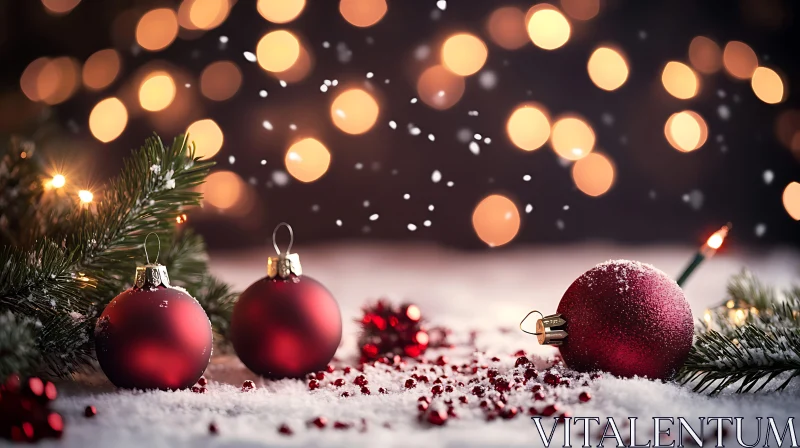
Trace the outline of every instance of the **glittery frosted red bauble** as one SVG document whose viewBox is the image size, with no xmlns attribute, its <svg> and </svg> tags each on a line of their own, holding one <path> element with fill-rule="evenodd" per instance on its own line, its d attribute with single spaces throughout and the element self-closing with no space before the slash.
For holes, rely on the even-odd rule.
<svg viewBox="0 0 800 448">
<path fill-rule="evenodd" d="M 268 377 L 302 377 L 307 373 L 325 370 L 336 351 L 341 339 L 342 331 L 341 315 L 337 302 L 323 285 L 309 277 L 292 274 L 285 279 L 277 277 L 273 278 L 266 277 L 254 283 L 241 294 L 234 308 L 231 322 L 230 339 L 239 358 L 253 372 Z"/>
<path fill-rule="evenodd" d="M 162 285 L 155 287 L 148 285 L 141 288 L 136 286 L 119 294 L 105 309 L 96 324 L 95 337 L 97 358 L 103 371 L 112 383 L 119 387 L 141 389 L 185 389 L 195 384 L 207 367 L 212 351 L 212 333 L 210 321 L 200 304 L 183 290 Z"/>
<path fill-rule="evenodd" d="M 680 287 L 663 272 L 650 265 L 626 260 L 604 262 L 584 273 L 568 288 L 558 307 L 558 312 L 567 321 L 566 328 L 568 335 L 559 349 L 568 367 L 584 372 L 600 370 L 622 377 L 645 376 L 652 379 L 670 379 L 687 359 L 693 337 L 693 319 L 690 308 Z"/>
</svg>

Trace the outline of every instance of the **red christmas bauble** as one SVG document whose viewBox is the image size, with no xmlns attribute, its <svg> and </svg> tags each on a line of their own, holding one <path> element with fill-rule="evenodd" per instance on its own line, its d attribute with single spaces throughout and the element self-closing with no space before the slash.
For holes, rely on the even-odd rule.
<svg viewBox="0 0 800 448">
<path fill-rule="evenodd" d="M 234 308 L 231 321 L 230 339 L 239 358 L 252 371 L 262 376 L 276 378 L 288 377 L 299 378 L 311 372 L 324 370 L 338 348 L 342 333 L 342 321 L 338 304 L 330 293 L 322 284 L 307 276 L 300 276 L 293 273 L 284 278 L 268 276 L 254 283 L 241 294 Z"/>
<path fill-rule="evenodd" d="M 201 377 L 209 362 L 212 351 L 212 331 L 210 322 L 205 312 L 198 302 L 182 289 L 170 287 L 163 266 L 147 267 L 150 276 L 154 269 L 163 269 L 157 279 L 149 278 L 145 281 L 143 271 L 141 279 L 137 269 L 137 285 L 121 293 L 110 302 L 98 320 L 95 329 L 96 354 L 102 370 L 113 384 L 123 388 L 172 390 L 190 388 Z"/>
<path fill-rule="evenodd" d="M 652 379 L 668 379 L 673 377 L 686 360 L 693 341 L 693 319 L 690 307 L 677 283 L 663 272 L 650 265 L 626 260 L 604 262 L 584 273 L 566 291 L 558 307 L 558 312 L 566 321 L 567 336 L 559 347 L 562 356 L 568 367 L 584 372 L 600 370 L 622 377 L 645 376 Z"/>
</svg>

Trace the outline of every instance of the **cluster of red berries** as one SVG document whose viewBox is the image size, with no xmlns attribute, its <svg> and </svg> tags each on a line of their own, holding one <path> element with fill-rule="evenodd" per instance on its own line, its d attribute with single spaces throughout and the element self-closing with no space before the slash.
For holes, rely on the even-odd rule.
<svg viewBox="0 0 800 448">
<path fill-rule="evenodd" d="M 362 362 L 367 362 L 386 356 L 391 357 L 397 355 L 415 358 L 424 354 L 427 349 L 450 346 L 447 340 L 450 330 L 439 327 L 426 329 L 420 308 L 413 304 L 392 305 L 389 301 L 382 299 L 373 305 L 368 305 L 363 308 L 363 316 L 359 321 L 361 331 L 358 342 Z"/>
<path fill-rule="evenodd" d="M 63 435 L 64 424 L 61 416 L 50 409 L 50 402 L 57 397 L 57 389 L 53 383 L 34 377 L 22 380 L 16 375 L 11 375 L 0 387 L 0 437 L 17 442 L 35 442 L 47 438 L 59 438 Z"/>
</svg>

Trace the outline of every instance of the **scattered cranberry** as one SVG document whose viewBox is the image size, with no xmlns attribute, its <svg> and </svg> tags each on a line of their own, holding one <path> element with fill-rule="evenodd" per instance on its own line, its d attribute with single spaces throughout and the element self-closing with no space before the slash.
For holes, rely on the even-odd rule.
<svg viewBox="0 0 800 448">
<path fill-rule="evenodd" d="M 571 386 L 571 380 L 567 378 L 566 379 L 562 379 L 559 384 L 560 386 L 569 387 Z"/>
<path fill-rule="evenodd" d="M 244 381 L 241 388 L 242 392 L 248 392 L 256 388 L 255 383 L 251 380 L 248 380 Z"/>
<path fill-rule="evenodd" d="M 497 369 L 489 369 L 487 372 L 487 377 L 490 378 L 495 378 L 499 373 Z"/>
<path fill-rule="evenodd" d="M 579 400 L 582 402 L 586 402 L 590 401 L 592 397 L 591 396 L 589 393 L 584 391 L 585 392 L 581 392 L 579 396 Z"/>
<path fill-rule="evenodd" d="M 548 384 L 554 386 L 560 384 L 561 380 L 561 379 L 560 375 L 557 375 L 551 372 L 547 372 L 544 377 L 544 381 Z"/>
<path fill-rule="evenodd" d="M 468 403 L 468 399 L 467 397 L 462 395 L 462 396 L 459 397 L 459 401 L 463 404 L 467 404 Z"/>
<path fill-rule="evenodd" d="M 90 405 L 85 407 L 84 413 L 85 417 L 90 418 L 96 416 L 97 412 L 97 411 L 95 407 Z"/>
<path fill-rule="evenodd" d="M 488 407 L 488 403 L 487 400 L 481 400 L 479 404 L 480 407 L 482 408 L 486 408 Z"/>
<path fill-rule="evenodd" d="M 495 389 L 499 392 L 505 392 L 510 391 L 510 385 L 508 381 L 504 378 L 498 378 L 495 383 Z"/>
<path fill-rule="evenodd" d="M 190 390 L 194 393 L 200 393 L 200 387 L 196 386 L 192 386 Z"/>
<path fill-rule="evenodd" d="M 353 424 L 336 421 L 335 423 L 334 421 L 333 427 L 336 429 L 340 429 L 345 430 L 343 429 L 348 429 L 353 426 L 351 425 Z"/>
<path fill-rule="evenodd" d="M 322 380 L 325 378 L 325 372 L 321 371 L 317 371 L 319 372 L 316 372 L 315 377 L 316 379 L 321 381 Z"/>
<path fill-rule="evenodd" d="M 551 404 L 553 405 L 549 405 L 542 410 L 540 414 L 543 416 L 547 417 L 551 416 L 555 414 L 559 411 L 559 409 L 557 405 Z"/>
<path fill-rule="evenodd" d="M 445 387 L 445 391 L 449 393 L 455 392 L 454 391 L 454 389 L 452 385 L 446 385 Z"/>
<path fill-rule="evenodd" d="M 365 386 L 362 386 L 360 390 L 362 394 L 366 395 L 370 395 L 371 393 L 369 388 Z"/>
<path fill-rule="evenodd" d="M 509 408 L 504 408 L 500 413 L 500 417 L 507 420 L 512 419 L 518 415 L 519 411 L 519 409 L 515 407 L 507 407 Z"/>
<path fill-rule="evenodd" d="M 405 383 L 405 388 L 409 389 L 417 387 L 416 386 L 416 382 L 412 379 L 407 379 Z"/>
<path fill-rule="evenodd" d="M 534 407 L 530 407 L 528 412 L 530 416 L 531 415 L 539 415 L 538 411 Z"/>
<path fill-rule="evenodd" d="M 417 407 L 420 412 L 422 412 L 426 411 L 429 407 L 429 403 L 425 402 L 419 402 Z"/>
<path fill-rule="evenodd" d="M 320 385 L 319 381 L 315 380 L 316 379 L 309 381 L 308 386 L 309 389 L 311 390 L 315 390 L 319 388 L 320 386 Z"/>
<path fill-rule="evenodd" d="M 477 385 L 476 384 L 471 391 L 472 394 L 481 397 L 485 394 L 485 389 L 483 386 Z"/>
<path fill-rule="evenodd" d="M 530 364 L 530 360 L 526 357 L 525 356 L 521 356 L 516 359 L 515 363 L 515 367 L 525 366 L 526 365 Z"/>
<path fill-rule="evenodd" d="M 447 422 L 448 416 L 446 412 L 442 410 L 430 410 L 427 417 L 427 421 L 431 424 L 438 426 L 442 426 Z"/>
<path fill-rule="evenodd" d="M 324 428 L 327 424 L 327 419 L 324 417 L 319 416 L 321 417 L 318 417 L 309 423 L 319 428 Z"/>
<path fill-rule="evenodd" d="M 447 413 L 449 417 L 453 418 L 457 418 L 458 416 L 456 412 L 455 413 L 455 409 L 453 406 L 449 406 L 447 410 Z"/>
<path fill-rule="evenodd" d="M 341 394 L 341 397 L 348 398 L 346 397 L 350 397 L 350 393 L 346 391 Z"/>
<path fill-rule="evenodd" d="M 536 401 L 541 401 L 545 400 L 545 396 L 543 392 L 539 391 L 538 391 L 534 393 L 533 399 Z"/>
<path fill-rule="evenodd" d="M 435 384 L 441 384 L 443 383 L 441 379 L 442 378 L 437 378 L 432 382 Z"/>
<path fill-rule="evenodd" d="M 428 377 L 424 375 L 420 375 L 418 378 L 418 381 L 426 383 L 426 384 L 430 382 L 429 381 Z"/>
<path fill-rule="evenodd" d="M 425 402 L 429 404 L 430 403 L 430 399 L 428 397 L 424 396 L 420 396 L 417 401 L 421 402 Z"/>
<path fill-rule="evenodd" d="M 344 374 L 349 374 L 351 371 L 352 370 L 351 367 L 348 366 L 343 369 Z"/>
<path fill-rule="evenodd" d="M 283 424 L 278 428 L 278 432 L 281 434 L 289 436 L 293 434 L 293 432 L 289 426 L 285 424 Z"/>
<path fill-rule="evenodd" d="M 329 363 L 326 367 L 326 372 L 329 373 L 333 373 L 335 370 L 334 366 L 330 364 Z"/>
<path fill-rule="evenodd" d="M 500 358 L 499 358 L 495 356 L 496 357 L 492 357 L 491 360 L 493 362 L 500 362 Z"/>
<path fill-rule="evenodd" d="M 525 379 L 530 380 L 538 377 L 538 372 L 535 368 L 529 367 L 525 369 L 524 375 Z"/>
<path fill-rule="evenodd" d="M 441 385 L 437 384 L 431 388 L 431 393 L 435 395 L 441 395 L 443 392 L 443 388 Z"/>
<path fill-rule="evenodd" d="M 448 359 L 443 355 L 442 355 L 438 357 L 436 361 L 436 365 L 440 366 L 444 366 L 448 363 Z"/>
<path fill-rule="evenodd" d="M 210 422 L 208 428 L 210 434 L 215 435 L 219 433 L 219 431 L 217 426 L 214 422 Z"/>
<path fill-rule="evenodd" d="M 364 375 L 358 375 L 354 380 L 354 384 L 358 385 L 359 386 L 366 386 L 368 383 L 368 381 Z"/>
<path fill-rule="evenodd" d="M 197 384 L 200 386 L 206 386 L 208 383 L 207 379 L 203 376 L 202 376 L 198 379 Z"/>
<path fill-rule="evenodd" d="M 345 380 L 341 378 L 337 379 L 333 382 L 333 386 L 340 387 L 345 385 Z"/>
</svg>

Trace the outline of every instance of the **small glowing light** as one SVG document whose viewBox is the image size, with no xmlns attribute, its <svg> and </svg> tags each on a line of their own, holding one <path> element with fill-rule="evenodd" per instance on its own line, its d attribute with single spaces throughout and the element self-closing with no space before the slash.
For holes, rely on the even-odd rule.
<svg viewBox="0 0 800 448">
<path fill-rule="evenodd" d="M 525 14 L 521 9 L 511 6 L 496 8 L 491 14 L 487 22 L 487 29 L 490 39 L 496 44 L 505 49 L 511 50 L 520 48 L 529 42 L 529 38 L 527 32 L 525 24 Z"/>
<path fill-rule="evenodd" d="M 613 164 L 609 158 L 596 152 L 592 152 L 585 157 L 575 162 L 572 168 L 572 177 L 578 189 L 589 196 L 596 197 L 605 194 L 613 185 L 615 176 L 615 172 Z"/>
<path fill-rule="evenodd" d="M 284 160 L 286 169 L 291 176 L 300 181 L 306 183 L 315 181 L 324 175 L 329 168 L 331 157 L 330 153 L 326 147 L 319 141 L 313 138 L 306 138 L 295 143 L 288 149 Z"/>
<path fill-rule="evenodd" d="M 93 194 L 91 191 L 85 190 L 81 190 L 78 192 L 78 196 L 81 202 L 82 203 L 87 204 L 92 202 L 93 198 Z"/>
<path fill-rule="evenodd" d="M 57 15 L 67 14 L 79 4 L 81 0 L 42 0 L 42 3 L 49 13 Z"/>
<path fill-rule="evenodd" d="M 754 72 L 751 81 L 751 85 L 754 92 L 759 99 L 768 104 L 777 104 L 784 100 L 784 94 L 785 90 L 783 81 L 777 72 L 767 67 L 758 67 Z"/>
<path fill-rule="evenodd" d="M 800 183 L 796 182 L 790 182 L 783 192 L 782 199 L 784 207 L 788 214 L 796 221 L 800 221 Z"/>
<path fill-rule="evenodd" d="M 193 28 L 198 29 L 207 30 L 215 28 L 222 24 L 228 16 L 231 6 L 229 0 L 184 0 L 184 4 L 188 4 L 188 18 L 190 23 Z"/>
<path fill-rule="evenodd" d="M 591 126 L 582 119 L 575 116 L 567 116 L 557 119 L 552 127 L 550 138 L 551 145 L 554 151 L 560 156 L 565 159 L 574 161 L 582 158 L 588 155 L 593 149 L 595 142 L 595 134 Z"/>
<path fill-rule="evenodd" d="M 51 186 L 56 189 L 61 188 L 66 184 L 66 177 L 60 174 L 55 174 L 57 175 L 54 175 L 50 183 Z"/>
<path fill-rule="evenodd" d="M 361 89 L 350 89 L 339 94 L 331 104 L 330 113 L 334 125 L 346 133 L 355 135 L 364 133 L 371 129 L 377 120 L 379 113 L 379 108 L 378 104 L 370 94 Z"/>
<path fill-rule="evenodd" d="M 693 97 L 698 93 L 699 87 L 699 79 L 695 72 L 688 66 L 682 63 L 674 61 L 671 61 L 666 64 L 662 73 L 662 83 L 667 92 L 673 96 L 680 99 L 688 99 Z"/>
<path fill-rule="evenodd" d="M 297 38 L 289 32 L 284 30 L 278 30 L 266 34 L 259 40 L 256 50 L 257 61 L 261 67 L 270 72 L 281 72 L 287 70 L 293 66 L 300 56 L 300 44 Z"/>
<path fill-rule="evenodd" d="M 380 21 L 386 13 L 388 8 L 386 0 L 340 0 L 339 6 L 339 10 L 344 19 L 351 24 L 358 27 L 368 27 L 373 25 Z"/>
<path fill-rule="evenodd" d="M 709 310 L 706 310 L 704 314 L 704 321 L 708 324 L 710 324 L 712 319 L 712 318 L 711 314 Z"/>
<path fill-rule="evenodd" d="M 550 135 L 551 128 L 548 114 L 545 109 L 537 104 L 530 103 L 522 105 L 516 108 L 509 117 L 507 123 L 506 128 L 509 138 L 515 146 L 526 151 L 532 151 L 537 149 L 546 143 Z"/>
<path fill-rule="evenodd" d="M 407 307 L 406 311 L 406 315 L 410 320 L 414 321 L 418 321 L 421 317 L 421 312 L 419 308 L 415 305 L 412 304 Z"/>
<path fill-rule="evenodd" d="M 93 136 L 103 143 L 112 141 L 121 135 L 127 125 L 128 115 L 126 108 L 118 98 L 112 97 L 99 101 L 92 110 L 89 116 L 89 128 Z"/>
<path fill-rule="evenodd" d="M 486 61 L 488 54 L 488 49 L 482 40 L 471 34 L 463 33 L 451 36 L 444 42 L 441 52 L 442 64 L 448 69 L 454 73 L 461 76 L 468 76 L 473 74 L 480 70 Z"/>
<path fill-rule="evenodd" d="M 94 90 L 100 90 L 111 84 L 117 77 L 120 71 L 121 61 L 119 54 L 115 49 L 105 49 L 96 52 L 89 57 L 84 64 L 82 74 L 83 84 L 88 88 Z"/>
<path fill-rule="evenodd" d="M 566 44 L 569 39 L 571 31 L 570 25 L 568 21 L 561 12 L 553 7 L 546 7 L 537 10 L 531 14 L 526 27 L 529 36 L 532 42 L 537 46 L 546 50 L 554 50 Z"/>
<path fill-rule="evenodd" d="M 711 248 L 714 249 L 719 249 L 721 246 L 724 240 L 723 236 L 718 232 L 716 232 L 708 239 L 706 244 Z"/>
<path fill-rule="evenodd" d="M 305 7 L 305 0 L 258 0 L 257 9 L 261 16 L 272 23 L 281 24 L 290 22 L 298 17 Z"/>
<path fill-rule="evenodd" d="M 186 214 L 181 214 L 176 217 L 176 220 L 177 224 L 182 224 L 188 221 L 188 218 Z"/>
<path fill-rule="evenodd" d="M 150 11 L 144 14 L 139 21 L 136 27 L 136 40 L 139 45 L 146 50 L 153 51 L 157 51 L 162 50 L 170 45 L 176 39 L 178 32 L 178 19 L 176 13 L 172 9 L 166 8 L 158 8 Z"/>
<path fill-rule="evenodd" d="M 730 41 L 725 47 L 723 53 L 723 63 L 726 71 L 735 78 L 745 80 L 750 79 L 758 66 L 758 59 L 756 54 L 751 47 L 744 43 L 739 41 Z"/>
<path fill-rule="evenodd" d="M 418 331 L 415 335 L 415 340 L 418 344 L 423 345 L 427 345 L 429 341 L 429 337 L 427 333 L 424 331 Z"/>
<path fill-rule="evenodd" d="M 623 85 L 627 79 L 629 72 L 628 65 L 624 56 L 620 51 L 609 47 L 599 47 L 591 55 L 588 62 L 587 67 L 590 78 L 595 85 L 604 90 L 611 91 L 615 90 Z"/>
<path fill-rule="evenodd" d="M 38 86 L 38 81 L 39 75 L 44 67 L 47 65 L 50 59 L 45 57 L 41 57 L 28 64 L 28 65 L 23 72 L 20 79 L 20 87 L 24 94 L 32 101 L 39 101 L 42 99 L 39 93 Z"/>
<path fill-rule="evenodd" d="M 420 99 L 429 106 L 440 110 L 444 110 L 449 108 L 456 104 L 461 98 L 465 89 L 465 83 L 464 78 L 453 73 L 440 65 L 435 65 L 425 70 L 420 76 L 417 83 L 417 89 Z"/>
<path fill-rule="evenodd" d="M 712 74 L 717 72 L 722 66 L 722 51 L 718 44 L 710 38 L 703 36 L 697 36 L 691 42 L 689 48 L 689 59 L 694 68 L 700 72 L 706 74 Z"/>
<path fill-rule="evenodd" d="M 148 75 L 141 84 L 139 90 L 139 100 L 142 108 L 148 111 L 160 111 L 168 107 L 174 100 L 176 93 L 176 86 L 173 79 L 168 73 L 161 71 L 157 71 Z"/>
<path fill-rule="evenodd" d="M 59 57 L 47 61 L 38 74 L 36 81 L 36 87 L 39 99 L 44 102 L 51 105 L 55 105 L 67 100 L 77 89 L 80 78 L 80 67 L 77 61 L 70 57 Z"/>
<path fill-rule="evenodd" d="M 682 152 L 690 152 L 700 148 L 706 142 L 708 134 L 708 128 L 704 119 L 694 111 L 686 110 L 672 115 L 667 121 L 665 125 L 665 135 L 670 145 Z"/>
<path fill-rule="evenodd" d="M 236 64 L 230 61 L 218 61 L 210 64 L 202 71 L 200 78 L 200 89 L 202 94 L 208 98 L 215 101 L 223 101 L 232 97 L 240 88 L 242 81 L 242 75 L 240 70 Z"/>
<path fill-rule="evenodd" d="M 480 239 L 485 243 L 491 247 L 501 246 L 508 243 L 517 235 L 520 225 L 520 215 L 515 203 L 503 195 L 493 194 L 481 200 L 475 208 L 472 217 L 473 228 Z"/>
<path fill-rule="evenodd" d="M 196 145 L 196 149 L 195 156 L 209 159 L 219 152 L 224 141 L 224 137 L 221 128 L 211 119 L 204 119 L 193 122 L 187 129 L 188 138 Z"/>
<path fill-rule="evenodd" d="M 561 0 L 561 6 L 567 15 L 576 20 L 587 21 L 597 16 L 600 10 L 600 0 Z"/>
<path fill-rule="evenodd" d="M 740 325 L 744 323 L 746 317 L 744 311 L 741 309 L 737 309 L 735 313 L 735 317 L 734 320 L 735 324 Z"/>
</svg>

